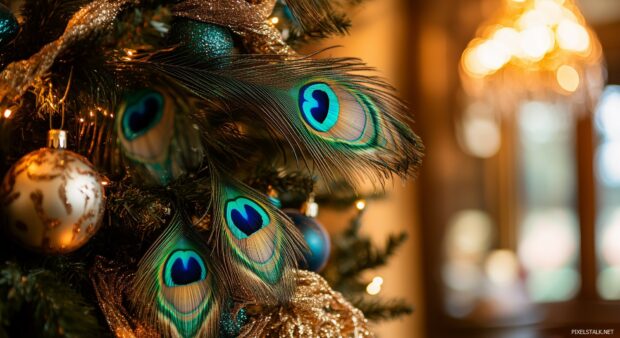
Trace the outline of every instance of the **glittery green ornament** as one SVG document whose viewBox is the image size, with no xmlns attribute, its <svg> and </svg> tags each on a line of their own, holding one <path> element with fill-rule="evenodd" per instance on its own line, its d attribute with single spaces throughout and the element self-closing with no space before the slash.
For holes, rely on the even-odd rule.
<svg viewBox="0 0 620 338">
<path fill-rule="evenodd" d="M 212 24 L 186 19 L 177 18 L 173 23 L 169 33 L 169 41 L 173 44 L 177 44 L 187 52 L 196 57 L 211 58 L 220 56 L 231 55 L 233 50 L 234 45 L 232 35 L 228 28 Z"/>
<path fill-rule="evenodd" d="M 19 26 L 17 21 L 15 17 L 9 8 L 1 4 L 0 5 L 0 47 L 7 45 L 15 37 L 19 30 Z"/>
</svg>

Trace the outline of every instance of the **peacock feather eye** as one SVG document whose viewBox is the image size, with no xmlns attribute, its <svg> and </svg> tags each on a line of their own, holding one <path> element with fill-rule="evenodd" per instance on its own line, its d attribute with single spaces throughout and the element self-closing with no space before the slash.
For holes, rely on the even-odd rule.
<svg viewBox="0 0 620 338">
<path fill-rule="evenodd" d="M 317 131 L 322 132 L 327 132 L 337 123 L 340 110 L 339 100 L 336 94 L 328 84 L 321 82 L 312 82 L 302 86 L 299 90 L 299 108 L 302 114 L 304 121 Z"/>
<path fill-rule="evenodd" d="M 119 107 L 116 118 L 116 130 L 120 147 L 127 162 L 136 172 L 134 177 L 142 179 L 148 183 L 152 182 L 163 185 L 195 168 L 201 163 L 204 154 L 199 132 L 188 118 L 191 106 L 171 89 L 141 89 L 128 94 Z"/>
<path fill-rule="evenodd" d="M 346 147 L 350 149 L 370 150 L 381 145 L 380 128 L 381 124 L 380 113 L 371 98 L 353 87 L 328 81 L 321 81 L 313 80 L 304 82 L 298 89 L 297 101 L 303 124 L 309 132 L 332 144 Z"/>
<path fill-rule="evenodd" d="M 133 140 L 145 134 L 160 122 L 163 116 L 164 102 L 163 96 L 158 92 L 151 90 L 141 90 L 128 97 L 127 101 L 127 105 L 123 113 L 122 124 L 122 130 L 124 135 L 127 140 Z"/>
<path fill-rule="evenodd" d="M 206 249 L 188 226 L 184 224 L 180 217 L 176 213 L 169 226 L 153 245 L 140 262 L 134 283 L 133 292 L 131 299 L 138 313 L 141 318 L 157 327 L 162 336 L 168 337 L 172 336 L 185 338 L 211 336 L 213 332 L 217 330 L 218 311 L 218 301 L 216 297 L 214 276 L 208 269 L 209 263 L 206 259 Z"/>
<path fill-rule="evenodd" d="M 264 208 L 252 200 L 244 197 L 237 197 L 239 198 L 229 200 L 226 202 L 225 207 L 226 221 L 229 228 L 237 239 L 244 239 L 249 237 L 270 223 L 270 218 Z"/>
<path fill-rule="evenodd" d="M 166 286 L 171 287 L 187 285 L 204 280 L 207 275 L 207 271 L 204 262 L 197 252 L 190 250 L 180 250 L 172 253 L 165 263 L 164 274 L 164 281 Z"/>
</svg>

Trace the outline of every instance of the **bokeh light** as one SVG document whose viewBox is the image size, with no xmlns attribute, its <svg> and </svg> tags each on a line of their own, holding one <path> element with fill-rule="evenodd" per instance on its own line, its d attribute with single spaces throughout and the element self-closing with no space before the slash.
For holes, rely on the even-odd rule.
<svg viewBox="0 0 620 338">
<path fill-rule="evenodd" d="M 485 264 L 485 271 L 490 281 L 497 285 L 508 285 L 517 281 L 519 269 L 519 264 L 515 253 L 509 250 L 494 250 L 487 258 Z"/>
<path fill-rule="evenodd" d="M 602 231 L 600 250 L 605 263 L 608 265 L 620 267 L 620 209 L 616 209 L 605 221 L 605 225 Z"/>
<path fill-rule="evenodd" d="M 460 258 L 465 257 L 470 257 L 479 258 L 484 253 L 489 250 L 492 237 L 492 222 L 488 214 L 480 210 L 469 209 L 461 211 L 454 215 L 448 226 L 445 242 L 445 247 L 447 256 Z"/>
<path fill-rule="evenodd" d="M 598 275 L 597 282 L 597 288 L 599 293 L 603 299 L 608 300 L 620 300 L 620 266 L 614 266 L 612 267 L 607 267 L 600 271 Z"/>
<path fill-rule="evenodd" d="M 556 78 L 558 83 L 561 88 L 569 92 L 575 92 L 578 88 L 580 83 L 580 79 L 579 74 L 576 69 L 568 65 L 563 65 L 558 68 L 556 74 Z"/>
<path fill-rule="evenodd" d="M 549 302 L 564 301 L 573 298 L 579 289 L 581 283 L 579 274 L 575 268 L 571 267 L 552 270 L 538 270 L 530 271 L 526 284 L 529 294 L 533 301 L 538 302 Z"/>
<path fill-rule="evenodd" d="M 560 22 L 556 31 L 558 43 L 561 48 L 569 51 L 584 52 L 588 50 L 590 45 L 590 37 L 585 27 L 571 20 L 565 19 Z"/>
<path fill-rule="evenodd" d="M 596 164 L 598 179 L 604 186 L 611 187 L 620 187 L 620 141 L 615 141 L 611 142 L 606 142 L 600 145 L 596 157 Z"/>
<path fill-rule="evenodd" d="M 496 154 L 499 150 L 501 145 L 501 133 L 496 116 L 491 108 L 487 105 L 481 102 L 475 102 L 470 104 L 464 113 L 461 126 L 461 130 L 459 141 L 464 151 L 470 155 L 481 158 L 489 158 Z"/>
<path fill-rule="evenodd" d="M 551 270 L 561 268 L 572 263 L 577 254 L 578 241 L 576 229 L 577 229 L 577 218 L 571 210 L 559 209 L 548 209 L 542 211 L 532 212 L 526 216 L 523 225 L 523 230 L 518 252 L 519 257 L 524 266 L 529 270 Z"/>
<path fill-rule="evenodd" d="M 616 85 L 608 85 L 605 89 L 599 101 L 599 103 L 596 109 L 595 116 L 596 127 L 601 135 L 605 140 L 620 140 L 620 86 Z"/>
</svg>

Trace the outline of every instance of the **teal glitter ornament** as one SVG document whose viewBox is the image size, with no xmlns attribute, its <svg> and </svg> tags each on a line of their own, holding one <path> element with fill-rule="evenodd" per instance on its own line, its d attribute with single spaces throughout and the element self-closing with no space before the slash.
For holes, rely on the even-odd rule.
<svg viewBox="0 0 620 338">
<path fill-rule="evenodd" d="M 212 58 L 220 56 L 232 55 L 234 44 L 232 34 L 228 28 L 216 25 L 193 20 L 177 18 L 173 23 L 168 37 L 170 43 L 179 45 L 185 51 L 196 57 L 205 58 Z"/>
<path fill-rule="evenodd" d="M 0 4 L 0 47 L 7 45 L 17 34 L 19 30 L 19 25 L 15 17 L 8 7 Z"/>
<path fill-rule="evenodd" d="M 232 313 L 232 306 L 229 306 L 229 310 L 223 312 L 220 318 L 220 338 L 234 338 L 239 336 L 241 329 L 247 322 L 249 318 L 245 309 L 241 308 L 236 314 Z"/>
</svg>

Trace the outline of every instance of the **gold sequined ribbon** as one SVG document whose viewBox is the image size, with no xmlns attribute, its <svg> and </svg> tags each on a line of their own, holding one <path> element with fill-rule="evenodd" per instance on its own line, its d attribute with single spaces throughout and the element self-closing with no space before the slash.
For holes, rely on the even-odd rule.
<svg viewBox="0 0 620 338">
<path fill-rule="evenodd" d="M 267 54 L 274 54 L 290 56 L 297 55 L 295 51 L 283 41 L 280 31 L 268 20 L 275 5 L 276 0 L 259 0 L 254 3 L 244 0 L 184 0 L 173 8 L 172 13 L 177 16 L 228 27 L 242 37 L 244 45 L 250 53 Z"/>
<path fill-rule="evenodd" d="M 298 270 L 294 272 L 297 285 L 295 293 L 289 304 L 269 309 L 263 309 L 256 315 L 251 316 L 248 322 L 241 330 L 240 337 L 287 337 L 291 338 L 300 337 L 353 337 L 358 338 L 375 336 L 369 329 L 367 321 L 361 311 L 353 306 L 338 292 L 332 290 L 326 281 L 316 273 Z"/>
<path fill-rule="evenodd" d="M 45 46 L 38 52 L 28 59 L 10 63 L 0 75 L 0 101 L 10 100 L 15 103 L 31 87 L 36 80 L 44 76 L 54 63 L 57 57 L 65 50 L 74 44 L 85 39 L 91 34 L 109 27 L 124 5 L 137 0 L 95 0 L 82 8 L 73 15 L 61 37 Z"/>
<path fill-rule="evenodd" d="M 151 328 L 143 323 L 137 321 L 135 317 L 128 313 L 123 303 L 125 295 L 132 284 L 133 275 L 125 271 L 121 267 L 102 257 L 98 256 L 92 269 L 90 275 L 99 305 L 107 321 L 115 336 L 119 338 L 155 338 L 161 336 Z"/>
</svg>

